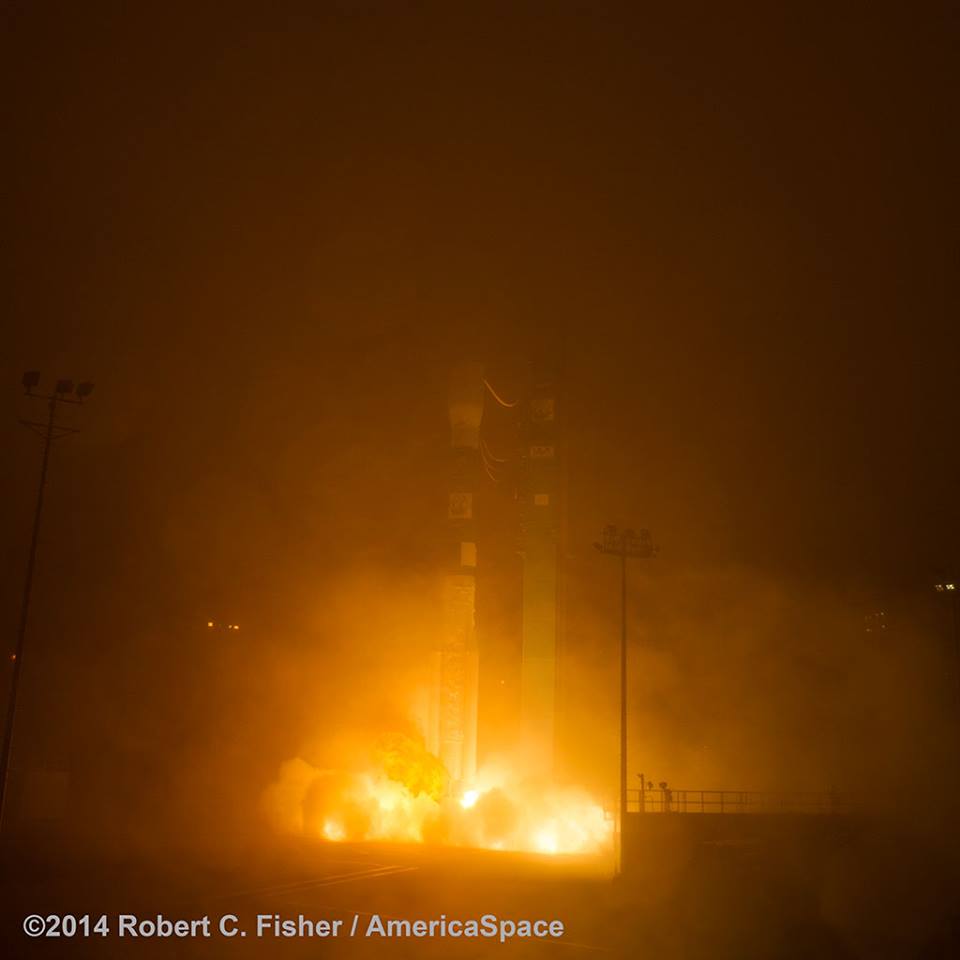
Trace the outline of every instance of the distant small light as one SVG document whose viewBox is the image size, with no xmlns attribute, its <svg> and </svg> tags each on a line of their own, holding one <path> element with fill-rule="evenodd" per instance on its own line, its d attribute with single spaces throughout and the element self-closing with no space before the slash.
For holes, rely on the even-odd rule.
<svg viewBox="0 0 960 960">
<path fill-rule="evenodd" d="M 212 621 L 207 621 L 207 626 L 208 628 L 212 628 L 214 626 L 214 622 Z"/>
<path fill-rule="evenodd" d="M 16 660 L 16 654 L 12 654 L 10 657 L 11 662 L 15 662 Z"/>
<path fill-rule="evenodd" d="M 946 583 L 945 587 L 947 591 L 953 591 L 957 588 L 956 587 L 955 583 Z"/>
</svg>

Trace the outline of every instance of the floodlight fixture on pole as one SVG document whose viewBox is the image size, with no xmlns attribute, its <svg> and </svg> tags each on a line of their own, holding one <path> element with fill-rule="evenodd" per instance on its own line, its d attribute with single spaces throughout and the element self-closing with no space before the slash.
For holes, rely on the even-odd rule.
<svg viewBox="0 0 960 960">
<path fill-rule="evenodd" d="M 620 649 L 620 703 L 619 790 L 617 839 L 617 871 L 623 872 L 623 830 L 627 812 L 627 559 L 651 559 L 658 554 L 659 548 L 653 544 L 649 530 L 642 530 L 638 533 L 629 528 L 621 531 L 615 525 L 607 525 L 602 532 L 602 540 L 593 546 L 602 553 L 619 557 L 621 562 L 621 626 Z"/>
<path fill-rule="evenodd" d="M 22 375 L 21 383 L 27 396 L 47 401 L 48 411 L 45 421 L 19 421 L 43 438 L 43 452 L 21 609 L 21 613 L 15 648 L 10 657 L 13 663 L 2 748 L 0 752 L 0 831 L 2 831 L 7 804 L 9 772 L 18 691 L 23 659 L 23 653 L 36 560 L 37 549 L 51 445 L 53 441 L 67 435 L 79 432 L 76 428 L 58 424 L 56 418 L 58 403 L 81 404 L 92 393 L 93 384 L 85 380 L 75 387 L 71 379 L 56 380 L 54 391 L 48 394 L 34 392 L 40 383 L 40 371 L 27 371 Z"/>
<path fill-rule="evenodd" d="M 940 577 L 934 585 L 935 592 L 945 595 L 951 602 L 952 628 L 955 661 L 956 687 L 956 693 L 958 701 L 958 707 L 960 707 L 960 593 L 956 579 L 952 575 Z"/>
</svg>

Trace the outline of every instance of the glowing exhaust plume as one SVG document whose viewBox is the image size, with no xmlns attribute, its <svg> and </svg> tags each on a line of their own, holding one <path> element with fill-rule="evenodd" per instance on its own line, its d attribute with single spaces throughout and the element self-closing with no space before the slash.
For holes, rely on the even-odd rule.
<svg viewBox="0 0 960 960">
<path fill-rule="evenodd" d="M 299 758 L 284 763 L 278 779 L 264 796 L 267 810 L 277 828 L 330 841 L 380 840 L 419 843 L 424 842 L 549 854 L 600 852 L 607 850 L 612 842 L 612 822 L 605 817 L 602 807 L 582 791 L 531 782 L 523 783 L 505 771 L 481 771 L 474 786 L 457 797 L 448 796 L 448 775 L 438 759 L 426 751 L 422 741 L 397 733 L 381 739 L 372 752 L 368 769 L 351 771 L 320 769 Z"/>
</svg>

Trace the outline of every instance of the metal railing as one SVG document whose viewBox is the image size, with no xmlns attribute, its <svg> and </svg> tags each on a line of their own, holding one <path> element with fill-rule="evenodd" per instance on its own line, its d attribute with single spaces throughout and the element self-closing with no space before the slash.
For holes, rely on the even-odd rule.
<svg viewBox="0 0 960 960">
<path fill-rule="evenodd" d="M 627 813 L 699 813 L 754 814 L 781 813 L 824 814 L 847 812 L 851 807 L 848 799 L 834 792 L 772 792 L 717 790 L 634 789 L 627 790 Z"/>
</svg>

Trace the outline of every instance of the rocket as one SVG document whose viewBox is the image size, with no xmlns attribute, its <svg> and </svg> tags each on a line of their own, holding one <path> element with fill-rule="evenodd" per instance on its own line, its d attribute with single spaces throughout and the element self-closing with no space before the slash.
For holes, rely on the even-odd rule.
<svg viewBox="0 0 960 960">
<path fill-rule="evenodd" d="M 478 551 L 476 496 L 482 473 L 481 426 L 487 389 L 504 407 L 515 408 L 520 441 L 517 495 L 520 512 L 520 552 L 522 559 L 522 635 L 520 707 L 516 743 L 541 773 L 552 773 L 554 762 L 560 582 L 559 547 L 563 511 L 555 383 L 538 372 L 521 402 L 506 403 L 486 384 L 482 364 L 462 361 L 451 369 L 448 400 L 450 438 L 440 639 L 432 656 L 426 735 L 427 748 L 444 763 L 455 792 L 471 784 L 476 774 L 479 665 L 475 618 Z"/>
</svg>

